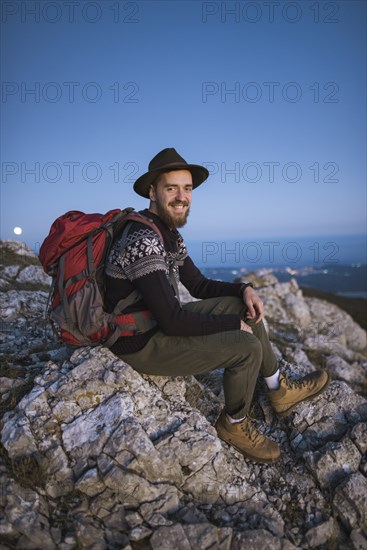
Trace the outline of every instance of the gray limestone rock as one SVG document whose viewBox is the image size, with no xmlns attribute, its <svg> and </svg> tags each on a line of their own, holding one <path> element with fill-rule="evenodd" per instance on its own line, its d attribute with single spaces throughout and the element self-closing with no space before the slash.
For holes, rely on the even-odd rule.
<svg viewBox="0 0 367 550">
<path fill-rule="evenodd" d="M 350 437 L 359 450 L 362 455 L 366 455 L 367 451 L 367 422 L 362 422 L 355 425 L 351 431 Z"/>
<path fill-rule="evenodd" d="M 350 537 L 351 543 L 352 541 L 352 546 L 353 550 L 365 550 L 367 547 L 367 538 L 362 532 L 360 529 L 353 529 L 351 532 Z"/>
<path fill-rule="evenodd" d="M 26 381 L 22 379 L 17 379 L 5 377 L 0 377 L 0 394 L 4 394 L 10 390 L 23 385 Z"/>
<path fill-rule="evenodd" d="M 247 283 L 251 282 L 254 286 L 257 289 L 277 284 L 278 280 L 274 275 L 271 269 L 267 269 L 259 269 L 242 275 L 234 280 L 234 282 L 239 283 Z"/>
<path fill-rule="evenodd" d="M 3 291 L 11 288 L 11 284 L 8 280 L 1 277 L 0 278 L 0 289 Z M 1 550 L 1 546 L 0 548 Z"/>
<path fill-rule="evenodd" d="M 33 260 L 37 259 L 35 252 L 30 249 L 25 243 L 15 240 L 9 239 L 5 239 L 1 241 L 1 247 L 5 249 L 9 249 L 10 250 L 19 256 L 20 260 L 25 259 L 29 259 Z"/>
<path fill-rule="evenodd" d="M 295 408 L 292 420 L 291 443 L 292 448 L 297 452 L 303 454 L 304 451 L 315 451 L 319 449 L 329 441 L 339 441 L 346 433 L 349 427 L 367 420 L 367 401 L 362 397 L 351 390 L 348 385 L 342 382 L 333 382 L 324 393 L 317 397 L 313 400 L 301 403 Z"/>
<path fill-rule="evenodd" d="M 18 273 L 20 269 L 19 265 L 8 265 L 10 266 L 6 266 L 1 269 L 1 277 L 7 279 L 7 280 L 16 278 Z"/>
<path fill-rule="evenodd" d="M 227 528 L 217 528 L 208 523 L 197 523 L 199 524 L 184 525 L 176 524 L 169 526 L 162 526 L 154 532 L 150 540 L 151 548 L 159 550 L 171 550 L 176 547 L 179 540 L 179 548 L 190 550 L 194 548 L 206 550 L 215 548 L 219 550 L 230 550 L 231 546 L 232 530 Z"/>
<path fill-rule="evenodd" d="M 50 286 L 52 279 L 44 272 L 42 267 L 36 265 L 32 265 L 26 267 L 20 271 L 16 277 L 16 281 L 19 283 L 30 283 L 43 285 Z"/>
<path fill-rule="evenodd" d="M 152 550 L 171 550 L 177 547 L 178 540 L 182 550 L 192 550 L 189 541 L 186 536 L 182 524 L 175 524 L 168 526 L 162 526 L 155 530 L 150 540 L 150 543 Z"/>
<path fill-rule="evenodd" d="M 246 550 L 259 550 L 263 548 L 270 550 L 282 550 L 282 543 L 280 539 L 272 535 L 264 529 L 254 529 L 252 530 L 247 530 L 243 532 L 238 532 L 234 534 L 232 539 L 231 550 L 242 550 L 246 547 Z"/>
<path fill-rule="evenodd" d="M 49 550 L 56 550 L 57 547 L 51 533 L 50 525 L 48 517 L 48 507 L 46 499 L 33 489 L 24 487 L 8 477 L 3 475 L 1 479 L 2 493 L 1 503 L 3 508 L 3 517 L 0 521 L 0 535 L 10 537 L 17 540 L 17 548 L 28 550 L 42 548 Z"/>
<path fill-rule="evenodd" d="M 205 504 L 244 502 L 243 517 L 254 516 L 267 528 L 281 536 L 284 532 L 284 522 L 259 487 L 248 481 L 249 466 L 242 460 L 232 459 L 232 451 L 228 452 L 224 449 L 213 428 L 197 410 L 191 408 L 185 399 L 187 389 L 182 381 L 158 380 L 154 383 L 145 379 L 107 350 L 102 348 L 77 350 L 59 370 L 49 362 L 43 377 L 37 376 L 33 390 L 20 401 L 14 411 L 5 415 L 2 441 L 10 457 L 20 459 L 25 455 L 37 456 L 45 478 L 45 494 L 57 500 L 75 489 L 88 498 L 102 498 L 106 490 L 116 494 L 115 504 L 122 501 L 125 506 L 138 510 L 147 528 L 155 531 L 158 526 L 173 525 L 167 517 L 179 511 L 183 497 Z M 96 524 L 81 516 L 73 527 L 76 540 L 80 539 L 88 529 L 95 534 Z M 212 531 L 207 527 L 200 536 L 206 539 Z M 225 547 L 224 538 L 219 541 Z M 103 536 L 98 544 L 103 545 Z"/>
<path fill-rule="evenodd" d="M 183 304 L 193 301 L 196 301 L 197 299 L 191 296 L 191 295 L 184 285 L 180 282 L 178 284 L 179 295 L 180 297 L 180 302 Z"/>
<path fill-rule="evenodd" d="M 367 479 L 361 473 L 357 472 L 350 476 L 347 480 L 341 483 L 337 488 L 334 495 L 333 504 L 338 515 L 348 530 L 361 529 L 366 538 L 367 532 Z"/>
<path fill-rule="evenodd" d="M 334 304 L 315 298 L 304 298 L 309 308 L 312 318 L 319 322 L 319 330 L 324 333 L 328 333 L 332 339 L 349 348 L 356 351 L 361 351 L 365 350 L 367 342 L 366 337 L 366 332 L 344 311 Z"/>
<path fill-rule="evenodd" d="M 367 361 L 356 361 L 351 364 L 341 357 L 333 354 L 328 356 L 326 359 L 326 367 L 333 378 L 347 382 L 352 387 L 366 395 L 367 385 Z"/>
<path fill-rule="evenodd" d="M 1 294 L 0 295 L 0 314 L 3 320 L 9 321 L 16 319 L 31 319 L 37 317 L 44 317 L 45 308 L 47 301 L 48 293 L 44 291 L 20 291 L 10 290 Z"/>
<path fill-rule="evenodd" d="M 366 540 L 366 449 L 367 403 L 362 395 L 366 360 L 363 348 L 363 333 L 338 310 L 304 298 L 296 282 L 278 283 L 273 274 L 256 272 L 267 312 L 269 334 L 277 336 L 276 356 L 288 376 L 299 377 L 316 369 L 318 355 L 334 379 L 326 392 L 311 401 L 299 404 L 288 418 L 279 421 L 264 396 L 259 393 L 250 412 L 261 420 L 261 429 L 282 447 L 282 458 L 276 465 L 260 465 L 244 459 L 240 453 L 219 439 L 213 426 L 223 406 L 222 371 L 195 378 L 189 377 L 168 378 L 140 375 L 105 348 L 80 348 L 72 353 L 56 342 L 40 323 L 48 293 L 5 289 L 0 298 L 0 311 L 4 320 L 0 335 L 4 351 L 16 366 L 19 362 L 28 373 L 21 379 L 11 379 L 4 370 L 4 408 L 18 392 L 17 405 L 3 415 L 1 429 L 0 480 L 5 488 L 1 494 L 4 519 L 0 520 L 0 532 L 13 547 L 72 550 L 76 547 L 86 549 L 176 548 L 221 549 L 264 548 L 286 550 L 334 544 L 346 549 L 346 539 L 355 548 L 362 548 Z M 26 267 L 23 256 L 19 266 L 9 266 L 1 276 L 3 281 L 36 279 L 39 267 Z M 325 321 L 325 315 L 340 328 L 332 335 L 333 324 Z"/>
<path fill-rule="evenodd" d="M 358 471 L 361 460 L 361 454 L 357 448 L 347 436 L 338 442 L 329 442 L 315 452 L 306 452 L 304 456 L 307 464 L 320 484 L 323 488 L 336 486 L 339 482 L 347 476 Z"/>
<path fill-rule="evenodd" d="M 266 318 L 275 331 L 280 324 L 286 325 L 293 324 L 297 330 L 303 330 L 309 327 L 311 320 L 310 312 L 308 306 L 296 281 L 293 279 L 286 283 L 277 283 L 271 286 L 267 286 L 259 289 L 259 293 L 264 303 L 266 314 Z"/>
<path fill-rule="evenodd" d="M 332 543 L 335 533 L 335 522 L 334 518 L 330 518 L 329 520 L 318 525 L 308 530 L 305 536 L 308 546 L 308 548 L 316 548 L 326 544 L 330 541 Z"/>
</svg>

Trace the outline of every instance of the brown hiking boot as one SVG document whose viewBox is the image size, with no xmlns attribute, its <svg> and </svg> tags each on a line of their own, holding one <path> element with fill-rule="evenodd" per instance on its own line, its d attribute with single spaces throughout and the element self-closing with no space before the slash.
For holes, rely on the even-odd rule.
<svg viewBox="0 0 367 550">
<path fill-rule="evenodd" d="M 296 405 L 303 401 L 313 399 L 327 388 L 329 381 L 329 374 L 325 371 L 317 371 L 309 374 L 298 380 L 289 380 L 280 373 L 280 385 L 279 389 L 270 391 L 266 394 L 271 402 L 272 406 L 279 417 L 285 417 L 294 409 Z"/>
<path fill-rule="evenodd" d="M 276 443 L 264 436 L 257 430 L 253 421 L 247 418 L 237 423 L 233 424 L 227 418 L 225 411 L 222 411 L 215 425 L 219 437 L 242 453 L 244 457 L 248 458 L 255 462 L 262 463 L 274 463 L 278 461 L 280 457 L 280 451 L 279 447 Z"/>
</svg>

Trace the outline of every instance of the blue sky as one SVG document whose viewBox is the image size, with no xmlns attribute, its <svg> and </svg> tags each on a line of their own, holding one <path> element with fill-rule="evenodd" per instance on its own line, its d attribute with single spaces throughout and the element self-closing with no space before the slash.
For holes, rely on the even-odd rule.
<svg viewBox="0 0 367 550">
<path fill-rule="evenodd" d="M 36 250 L 54 218 L 71 208 L 92 212 L 127 206 L 142 208 L 148 203 L 132 191 L 133 180 L 146 171 L 150 159 L 161 149 L 174 146 L 187 161 L 207 165 L 211 173 L 209 180 L 195 191 L 189 222 L 182 232 L 196 250 L 203 241 L 227 241 L 286 238 L 292 240 L 316 236 L 337 242 L 338 236 L 366 233 L 366 1 L 224 2 L 179 1 L 124 1 L 34 2 L 30 0 L 2 2 L 1 238 L 16 238 L 12 228 L 19 226 L 24 230 L 20 238 Z"/>
</svg>

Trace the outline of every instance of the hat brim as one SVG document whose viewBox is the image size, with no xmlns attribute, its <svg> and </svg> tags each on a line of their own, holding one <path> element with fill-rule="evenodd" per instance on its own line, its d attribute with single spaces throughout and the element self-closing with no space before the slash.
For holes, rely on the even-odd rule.
<svg viewBox="0 0 367 550">
<path fill-rule="evenodd" d="M 150 186 L 158 176 L 162 173 L 179 170 L 186 170 L 190 171 L 192 175 L 193 185 L 193 189 L 197 188 L 202 183 L 207 179 L 209 175 L 209 171 L 202 166 L 193 164 L 183 164 L 178 166 L 172 167 L 167 167 L 155 170 L 150 171 L 144 174 L 136 180 L 133 187 L 135 192 L 141 196 L 145 198 L 149 198 L 149 190 Z"/>
</svg>

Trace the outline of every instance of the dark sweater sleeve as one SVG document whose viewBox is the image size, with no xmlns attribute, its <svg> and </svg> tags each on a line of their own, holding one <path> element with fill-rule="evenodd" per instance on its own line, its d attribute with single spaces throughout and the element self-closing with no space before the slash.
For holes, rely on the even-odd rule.
<svg viewBox="0 0 367 550">
<path fill-rule="evenodd" d="M 205 277 L 195 265 L 189 256 L 187 256 L 179 270 L 180 276 L 180 280 L 193 297 L 203 299 L 214 297 L 227 296 L 233 296 L 242 297 L 242 291 L 245 285 L 242 283 L 231 283 L 209 279 Z"/>
<path fill-rule="evenodd" d="M 236 315 L 231 315 L 225 314 L 219 315 L 203 314 L 189 311 L 181 308 L 176 298 L 165 274 L 161 271 L 156 271 L 139 278 L 134 281 L 134 285 L 142 295 L 143 300 L 147 307 L 153 314 L 161 330 L 166 334 L 170 336 L 199 336 L 211 334 L 219 332 L 240 329 L 240 318 Z"/>
</svg>

